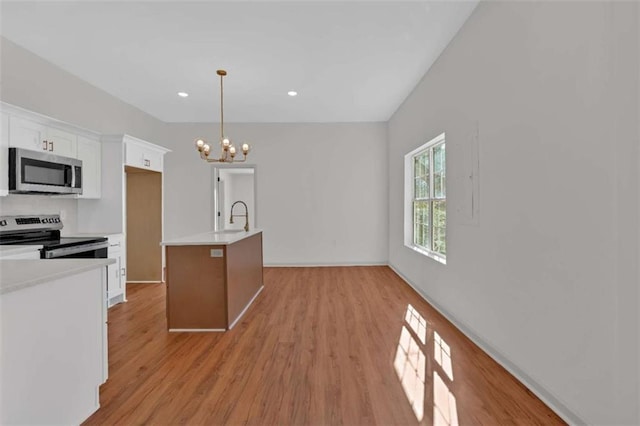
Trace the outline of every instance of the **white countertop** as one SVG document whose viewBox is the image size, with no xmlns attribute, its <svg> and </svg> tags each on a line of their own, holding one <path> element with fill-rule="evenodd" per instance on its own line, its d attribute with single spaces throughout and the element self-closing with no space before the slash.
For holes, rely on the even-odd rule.
<svg viewBox="0 0 640 426">
<path fill-rule="evenodd" d="M 43 247 L 42 245 L 0 245 L 0 259 L 4 257 L 32 252 L 37 251 Z"/>
<path fill-rule="evenodd" d="M 116 259 L 77 259 L 23 260 L 0 260 L 0 294 L 8 293 L 28 287 L 51 281 L 108 265 L 116 262 Z"/>
<path fill-rule="evenodd" d="M 193 235 L 169 240 L 162 241 L 160 245 L 167 246 L 200 245 L 228 245 L 262 232 L 262 229 L 253 229 L 248 232 L 243 230 L 235 231 L 212 231 Z"/>
</svg>

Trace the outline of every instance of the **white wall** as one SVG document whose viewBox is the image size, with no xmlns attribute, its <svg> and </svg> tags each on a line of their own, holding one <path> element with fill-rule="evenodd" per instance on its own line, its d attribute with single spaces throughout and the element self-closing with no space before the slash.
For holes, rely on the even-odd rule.
<svg viewBox="0 0 640 426">
<path fill-rule="evenodd" d="M 356 264 L 387 263 L 387 191 L 386 130 L 384 123 L 329 124 L 258 124 L 227 125 L 228 135 L 237 138 L 245 138 L 253 144 L 251 159 L 258 166 L 258 201 L 259 227 L 264 228 L 265 264 Z M 211 229 L 212 166 L 200 160 L 192 146 L 196 136 L 211 137 L 217 135 L 218 126 L 209 124 L 170 124 L 164 123 L 96 88 L 6 39 L 0 37 L 0 100 L 104 134 L 129 134 L 174 150 L 165 157 L 165 236 L 169 238 L 186 235 Z M 76 229 L 75 203 L 91 203 L 91 200 L 69 200 L 37 196 L 24 197 L 16 195 L 0 199 L 1 214 L 18 214 L 38 212 L 64 212 L 66 232 L 71 233 Z"/>
<path fill-rule="evenodd" d="M 472 337 L 552 405 L 569 421 L 593 424 L 638 424 L 638 360 L 639 356 L 638 287 L 638 21 L 637 4 L 617 2 L 482 2 L 422 81 L 389 122 L 390 227 L 389 263 Z M 446 267 L 403 246 L 403 155 L 444 131 L 447 136 L 448 253 Z M 469 171 L 467 150 L 477 128 L 479 132 L 479 217 L 476 223 L 464 215 L 470 201 L 465 181 Z"/>
<path fill-rule="evenodd" d="M 266 265 L 367 264 L 387 263 L 387 192 L 386 129 L 383 123 L 330 124 L 230 124 L 225 126 L 226 134 L 238 142 L 248 141 L 253 147 L 249 162 L 257 165 L 258 226 L 264 230 L 264 260 Z M 214 138 L 219 132 L 217 125 L 193 124 L 170 124 L 168 147 L 174 151 L 166 162 L 166 236 L 170 238 L 209 230 L 211 225 L 211 165 L 200 160 L 192 144 L 197 137 Z"/>
<path fill-rule="evenodd" d="M 104 134 L 119 134 L 126 133 L 162 145 L 166 124 L 95 87 L 0 36 L 0 100 L 57 119 Z M 91 200 L 74 200 L 45 196 L 11 195 L 7 197 L 0 197 L 0 214 L 6 215 L 40 213 L 60 213 L 64 215 L 65 233 L 73 233 L 76 229 L 76 203 L 90 203 Z"/>
<path fill-rule="evenodd" d="M 0 36 L 0 99 L 5 102 L 92 130 L 102 134 L 113 134 L 124 133 L 162 145 L 165 123 L 124 102 L 97 88 L 10 41 Z"/>
</svg>

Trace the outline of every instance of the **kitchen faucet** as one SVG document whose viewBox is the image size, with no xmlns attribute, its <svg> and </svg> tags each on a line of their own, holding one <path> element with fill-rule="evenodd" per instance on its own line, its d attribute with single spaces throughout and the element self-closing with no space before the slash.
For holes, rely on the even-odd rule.
<svg viewBox="0 0 640 426">
<path fill-rule="evenodd" d="M 237 201 L 232 204 L 230 216 L 230 223 L 232 224 L 234 223 L 233 219 L 234 217 L 233 210 L 235 205 L 239 203 L 241 203 L 245 208 L 245 214 L 243 215 L 234 215 L 237 216 L 244 216 L 245 218 L 245 224 L 244 229 L 247 233 L 249 230 L 249 219 L 248 208 L 245 202 L 241 201 Z"/>
</svg>

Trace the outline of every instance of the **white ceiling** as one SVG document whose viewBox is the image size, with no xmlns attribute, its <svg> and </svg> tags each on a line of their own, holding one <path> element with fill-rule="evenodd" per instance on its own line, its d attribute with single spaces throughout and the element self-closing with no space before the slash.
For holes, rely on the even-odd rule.
<svg viewBox="0 0 640 426">
<path fill-rule="evenodd" d="M 352 122 L 388 120 L 443 50 L 476 6 L 477 1 L 432 1 L 392 2 L 370 1 L 315 2 L 299 1 L 226 2 L 146 1 L 139 2 L 109 1 L 58 2 L 0 1 L 0 33 L 8 39 L 126 102 L 166 122 L 219 122 L 219 83 L 216 69 L 223 68 L 229 72 L 224 82 L 225 122 Z M 177 96 L 177 91 L 186 91 L 191 95 L 184 99 Z M 299 95 L 293 98 L 287 95 L 288 90 L 297 90 Z"/>
</svg>

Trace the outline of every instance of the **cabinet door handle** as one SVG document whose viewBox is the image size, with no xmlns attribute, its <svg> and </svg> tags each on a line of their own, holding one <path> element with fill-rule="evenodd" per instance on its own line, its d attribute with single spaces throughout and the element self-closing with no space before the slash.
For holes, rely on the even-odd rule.
<svg viewBox="0 0 640 426">
<path fill-rule="evenodd" d="M 127 275 L 125 273 L 126 269 L 125 268 L 121 268 L 121 275 L 123 276 Z"/>
<path fill-rule="evenodd" d="M 150 167 L 150 160 L 146 159 L 144 159 L 144 164 L 146 167 Z"/>
<path fill-rule="evenodd" d="M 48 149 L 48 142 L 47 140 L 43 140 L 42 145 L 42 150 L 43 150 L 47 151 Z"/>
<path fill-rule="evenodd" d="M 54 146 L 53 141 L 50 141 L 49 144 L 49 151 L 53 151 L 54 150 Z"/>
</svg>

